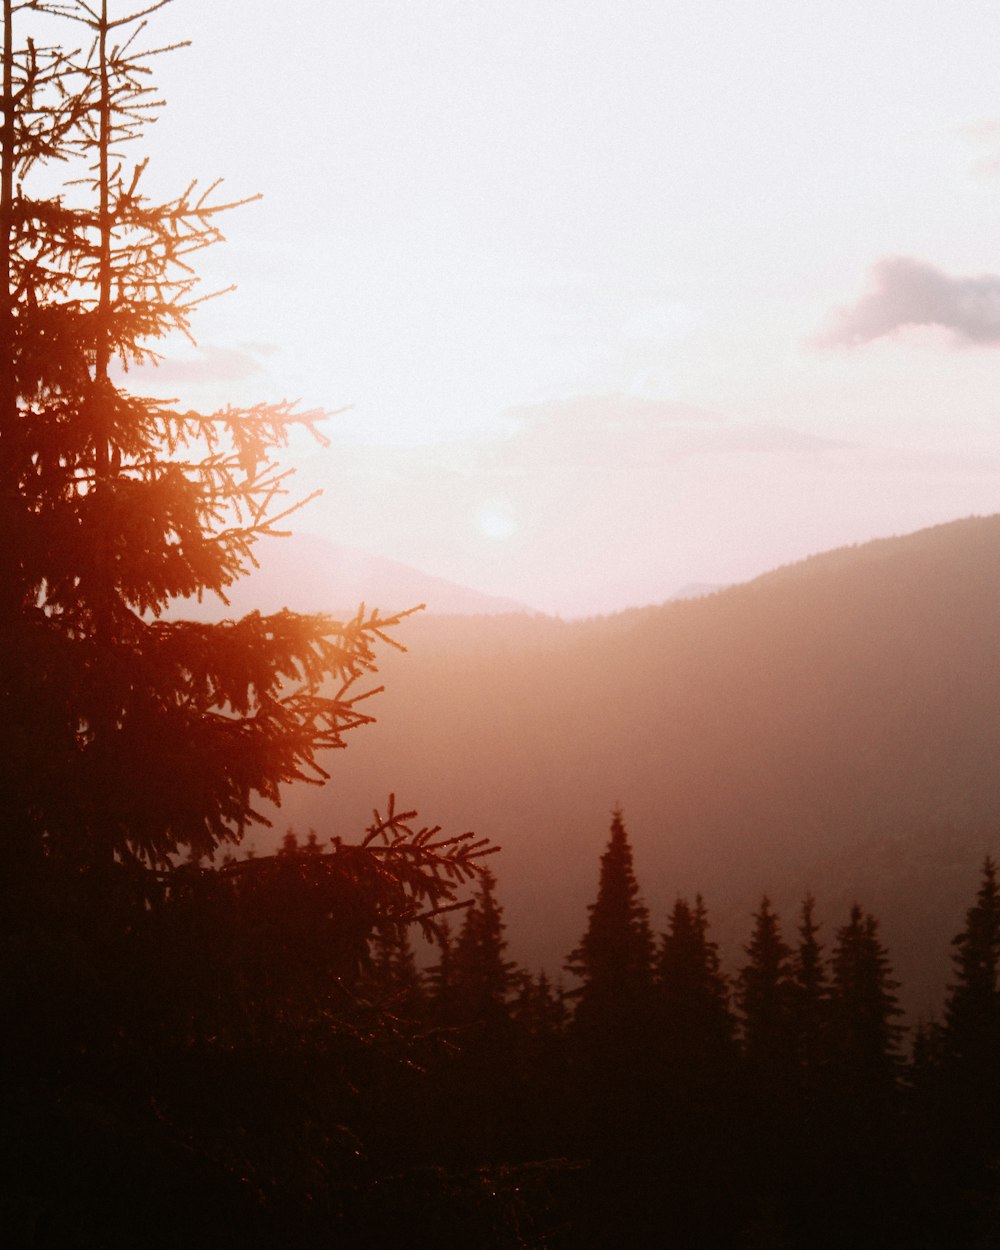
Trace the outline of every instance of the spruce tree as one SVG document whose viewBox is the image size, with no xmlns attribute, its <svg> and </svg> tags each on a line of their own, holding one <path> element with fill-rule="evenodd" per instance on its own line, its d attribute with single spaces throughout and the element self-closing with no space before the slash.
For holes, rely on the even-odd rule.
<svg viewBox="0 0 1000 1250">
<path fill-rule="evenodd" d="M 822 1065 L 826 1036 L 829 990 L 822 945 L 818 941 L 819 926 L 815 920 L 815 899 L 808 893 L 802 902 L 798 932 L 799 943 L 792 956 L 791 973 L 791 1008 L 796 1061 L 803 1077 L 814 1077 Z"/>
<path fill-rule="evenodd" d="M 371 974 L 381 1005 L 395 1016 L 412 1021 L 424 1014 L 425 1001 L 421 979 L 409 933 L 409 926 L 405 923 L 382 920 L 376 925 L 372 939 Z"/>
<path fill-rule="evenodd" d="M 292 432 L 322 417 L 285 403 L 199 413 L 127 390 L 128 368 L 154 362 L 171 336 L 186 335 L 198 300 L 192 264 L 199 250 L 218 240 L 225 200 L 193 183 L 165 202 L 146 197 L 145 161 L 127 156 L 158 108 L 142 28 L 170 0 L 120 0 L 2 0 L 4 23 L 3 124 L 0 145 L 0 636 L 0 991 L 8 1002 L 15 965 L 48 1009 L 2 1046 L 9 1090 L 0 1130 L 18 1144 L 19 1170 L 6 1178 L 0 1204 L 47 1243 L 122 1246 L 218 1243 L 315 1245 L 338 1235 L 332 1224 L 358 1163 L 359 1103 L 379 1077 L 384 1033 L 356 992 L 375 926 L 419 923 L 427 932 L 474 873 L 482 846 L 412 825 L 392 802 L 357 844 L 288 841 L 278 854 L 202 867 L 201 859 L 238 840 L 288 782 L 325 780 L 322 751 L 344 745 L 346 731 L 369 720 L 358 690 L 394 620 L 361 611 L 348 622 L 285 611 L 207 625 L 165 615 L 178 597 L 219 597 L 254 564 L 256 543 L 279 533 L 296 504 L 278 459 Z M 67 1063 L 43 1050 L 50 1020 Z M 41 45 L 62 30 L 66 50 Z"/>
<path fill-rule="evenodd" d="M 667 931 L 662 935 L 655 965 L 656 1045 L 669 1070 L 687 1080 L 695 1073 L 717 1072 L 731 1056 L 734 1038 L 734 1025 L 728 1002 L 728 985 L 721 970 L 717 944 L 708 938 L 707 912 L 700 894 L 693 909 L 685 899 L 677 898 L 669 918 Z"/>
<path fill-rule="evenodd" d="M 543 971 L 536 976 L 526 973 L 521 976 L 518 991 L 511 1008 L 513 1019 L 531 1041 L 545 1043 L 561 1038 L 567 1024 L 568 1014 L 561 987 L 553 985 L 547 974 Z"/>
<path fill-rule="evenodd" d="M 779 919 L 765 894 L 755 915 L 752 936 L 745 948 L 748 960 L 737 976 L 737 1000 L 741 1013 L 745 1056 L 751 1067 L 777 1074 L 788 1072 L 792 1059 L 792 1005 L 790 957 L 792 952 L 781 936 Z"/>
<path fill-rule="evenodd" d="M 888 1095 L 893 1089 L 900 1067 L 899 1045 L 903 1030 L 896 1022 L 901 1013 L 895 992 L 899 983 L 893 979 L 887 952 L 879 937 L 878 921 L 856 904 L 851 907 L 849 922 L 837 931 L 831 963 L 830 1020 L 830 1055 L 838 1076 L 860 1101 Z"/>
<path fill-rule="evenodd" d="M 393 622 L 363 613 L 347 623 L 285 611 L 208 625 L 162 617 L 176 596 L 219 596 L 253 564 L 255 543 L 279 530 L 289 510 L 287 474 L 274 459 L 297 426 L 313 428 L 321 415 L 285 403 L 199 413 L 127 392 L 116 371 L 156 359 L 156 341 L 189 330 L 196 303 L 192 255 L 220 238 L 219 216 L 232 205 L 193 183 L 167 202 L 153 202 L 143 193 L 145 161 L 126 157 L 159 105 L 148 75 L 153 53 L 139 48 L 146 19 L 170 0 L 112 13 L 106 0 L 21 5 L 4 0 L 4 122 L 0 195 L 0 504 L 4 534 L 0 597 L 0 794 L 7 849 L 21 881 L 42 856 L 102 870 L 113 864 L 166 868 L 185 846 L 196 858 L 237 840 L 287 782 L 326 779 L 318 753 L 344 744 L 344 732 L 370 719 L 358 704 L 357 680 L 374 668 L 374 646 Z M 72 25 L 89 53 L 38 52 L 30 23 L 41 13 Z M 53 196 L 50 183 L 63 168 L 64 184 Z"/>
<path fill-rule="evenodd" d="M 423 979 L 430 1017 L 437 1027 L 448 1027 L 454 1025 L 456 1015 L 454 973 L 454 951 L 455 941 L 450 924 L 446 918 L 441 918 L 436 925 L 433 940 L 438 952 L 438 960 L 427 967 Z"/>
<path fill-rule="evenodd" d="M 487 868 L 480 875 L 478 887 L 466 912 L 453 953 L 452 972 L 454 992 L 459 1012 L 466 1022 L 496 1027 L 510 1020 L 508 1000 L 514 984 L 515 965 L 504 957 L 507 945 L 501 907 L 495 896 L 496 878 Z"/>
<path fill-rule="evenodd" d="M 991 1076 L 994 1087 L 1000 1088 L 1000 1080 L 994 1075 L 1000 1050 L 1000 908 L 1000 894 L 993 859 L 987 856 L 982 867 L 982 878 L 975 902 L 967 911 L 965 927 L 953 940 L 956 981 L 949 989 L 944 1022 L 944 1051 L 950 1065 L 966 1069 L 971 1078 L 982 1081 Z"/>
<path fill-rule="evenodd" d="M 653 941 L 647 909 L 640 898 L 631 849 L 620 808 L 613 812 L 609 843 L 601 858 L 597 900 L 589 906 L 590 921 L 579 946 L 570 954 L 565 968 L 582 982 L 574 994 L 577 1000 L 574 1021 L 578 1030 L 584 1034 L 607 1039 L 631 1033 L 649 1023 L 651 1008 Z"/>
</svg>

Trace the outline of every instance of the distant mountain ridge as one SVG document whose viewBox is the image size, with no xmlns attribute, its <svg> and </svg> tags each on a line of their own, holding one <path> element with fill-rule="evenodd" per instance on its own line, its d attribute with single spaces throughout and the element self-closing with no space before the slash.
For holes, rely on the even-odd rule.
<svg viewBox="0 0 1000 1250">
<path fill-rule="evenodd" d="M 256 610 L 269 614 L 287 607 L 300 612 L 324 612 L 343 617 L 353 615 L 362 602 L 386 616 L 424 602 L 429 613 L 459 615 L 528 612 L 532 609 L 514 600 L 490 595 L 385 558 L 375 556 L 313 534 L 294 534 L 286 538 L 262 539 L 253 550 L 261 565 L 231 587 L 228 607 L 212 596 L 199 605 L 182 599 L 175 607 L 175 614 L 207 619 L 242 616 Z"/>
<path fill-rule="evenodd" d="M 682 600 L 703 597 L 727 588 L 724 584 L 694 582 L 683 585 L 670 596 L 670 601 Z"/>
<path fill-rule="evenodd" d="M 703 597 L 576 622 L 536 616 L 416 617 L 399 632 L 410 654 L 386 656 L 379 676 L 387 689 L 372 706 L 380 723 L 360 732 L 333 764 L 333 783 L 323 791 L 292 792 L 277 823 L 348 835 L 390 794 L 454 832 L 472 826 L 504 846 L 497 864 L 514 955 L 554 973 L 583 930 L 612 806 L 622 803 L 641 883 L 658 929 L 677 893 L 704 892 L 714 926 L 731 961 L 739 961 L 751 911 L 768 890 L 791 933 L 798 899 L 808 887 L 817 895 L 827 943 L 855 898 L 879 915 L 910 1004 L 922 1010 L 939 1004 L 949 971 L 948 948 L 973 894 L 983 853 L 1000 851 L 1000 516 L 970 518 L 909 535 L 829 552 Z"/>
</svg>

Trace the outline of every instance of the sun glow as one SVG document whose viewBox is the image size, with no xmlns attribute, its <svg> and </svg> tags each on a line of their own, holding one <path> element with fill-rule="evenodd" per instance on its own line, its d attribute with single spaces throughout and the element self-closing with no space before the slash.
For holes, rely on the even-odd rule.
<svg viewBox="0 0 1000 1250">
<path fill-rule="evenodd" d="M 483 536 L 494 541 L 504 541 L 510 539 L 517 532 L 517 522 L 512 510 L 506 503 L 493 501 L 483 506 L 480 510 L 477 517 L 477 525 L 480 532 Z"/>
</svg>

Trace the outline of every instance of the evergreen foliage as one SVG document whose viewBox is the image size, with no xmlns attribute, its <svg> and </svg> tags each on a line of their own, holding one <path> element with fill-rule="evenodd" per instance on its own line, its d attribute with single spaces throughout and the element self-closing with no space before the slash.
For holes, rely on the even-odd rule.
<svg viewBox="0 0 1000 1250">
<path fill-rule="evenodd" d="M 570 954 L 565 968 L 582 982 L 574 992 L 577 1002 L 574 1020 L 579 1028 L 608 1036 L 634 1028 L 648 1021 L 652 983 L 653 941 L 647 909 L 640 899 L 631 849 L 620 809 L 614 810 L 609 841 L 601 859 L 597 899 L 589 908 L 589 924 L 579 946 Z"/>
<path fill-rule="evenodd" d="M 0 1043 L 8 1081 L 0 1099 L 0 1138 L 18 1142 L 16 1157 L 3 1156 L 2 1221 L 15 1229 L 11 1245 L 319 1245 L 343 1217 L 346 1195 L 361 1186 L 362 1132 L 387 1137 L 385 1108 L 358 1090 L 388 1089 L 404 1067 L 386 1008 L 366 998 L 372 933 L 393 931 L 401 952 L 388 963 L 397 979 L 412 973 L 401 945 L 408 925 L 430 934 L 480 868 L 486 841 L 418 826 L 392 800 L 357 843 L 288 836 L 278 854 L 203 865 L 223 845 L 236 842 L 289 781 L 325 781 L 320 755 L 365 721 L 363 678 L 375 670 L 375 647 L 399 619 L 361 611 L 347 622 L 286 611 L 205 625 L 164 615 L 177 597 L 225 594 L 296 507 L 277 457 L 295 428 L 313 429 L 322 415 L 283 404 L 201 413 L 127 391 L 128 367 L 156 361 L 156 348 L 188 328 L 197 303 L 192 256 L 219 238 L 218 218 L 231 204 L 192 183 L 171 200 L 153 203 L 144 194 L 145 162 L 125 155 L 158 108 L 141 42 L 146 20 L 169 1 L 113 12 L 106 0 L 3 0 L 4 60 L 0 184 L 0 768 L 0 996 L 19 1018 Z M 82 39 L 83 52 L 43 48 L 35 22 Z"/>
<path fill-rule="evenodd" d="M 442 918 L 436 926 L 434 941 L 438 954 L 438 960 L 429 966 L 424 975 L 427 996 L 433 1016 L 440 1024 L 455 1024 L 455 1004 L 456 996 L 454 970 L 454 950 L 455 940 L 448 918 Z"/>
<path fill-rule="evenodd" d="M 318 412 L 300 412 L 288 403 L 200 413 L 127 392 L 120 379 L 129 366 L 156 360 L 156 342 L 186 334 L 197 302 L 192 257 L 220 238 L 219 216 L 234 205 L 194 182 L 169 201 L 153 202 L 144 193 L 145 160 L 126 157 L 160 105 L 148 75 L 154 52 L 139 48 L 146 19 L 169 0 L 115 16 L 101 3 L 19 4 L 4 0 L 5 63 L 0 232 L 0 518 L 5 537 L 0 578 L 0 796 L 9 846 L 23 864 L 51 855 L 91 868 L 123 863 L 166 868 L 185 846 L 197 858 L 237 840 L 287 782 L 325 779 L 319 752 L 344 745 L 344 732 L 370 719 L 359 704 L 358 680 L 374 669 L 374 645 L 396 621 L 361 612 L 347 623 L 285 611 L 207 625 L 162 616 L 176 596 L 219 595 L 253 564 L 255 543 L 279 531 L 289 512 L 287 475 L 275 458 L 296 427 L 317 431 Z M 87 52 L 38 51 L 29 22 L 43 13 L 78 27 Z M 59 167 L 65 178 L 54 196 L 49 188 Z"/>
<path fill-rule="evenodd" d="M 515 965 L 503 957 L 507 946 L 501 908 L 495 896 L 496 878 L 488 868 L 480 873 L 477 889 L 467 910 L 454 949 L 451 969 L 452 981 L 457 999 L 461 1002 L 467 1022 L 494 1026 L 509 1019 L 508 999 L 515 982 Z"/>
<path fill-rule="evenodd" d="M 661 937 L 655 968 L 655 997 L 657 1008 L 657 1043 L 668 1066 L 690 1076 L 694 1069 L 715 1069 L 734 1053 L 734 1024 L 729 1007 L 727 982 L 721 970 L 717 944 L 708 938 L 707 910 L 700 894 L 693 909 L 682 897 L 677 899 L 670 915 L 667 930 Z"/>
<path fill-rule="evenodd" d="M 372 940 L 372 979 L 381 990 L 383 1007 L 409 1020 L 420 1018 L 425 1012 L 425 995 L 407 924 L 380 919 L 376 924 Z"/>
<path fill-rule="evenodd" d="M 902 1029 L 896 1021 L 901 1013 L 895 991 L 899 986 L 892 976 L 888 955 L 879 938 L 878 921 L 856 904 L 851 907 L 849 922 L 837 931 L 831 963 L 830 1021 L 830 1050 L 833 1063 L 838 1067 L 841 1078 L 856 1088 L 859 1097 L 871 1097 L 890 1091 L 899 1072 Z"/>
<path fill-rule="evenodd" d="M 792 1058 L 792 978 L 790 960 L 792 952 L 782 938 L 779 919 L 765 894 L 755 915 L 752 936 L 745 948 L 748 961 L 739 972 L 737 980 L 737 1001 L 741 1012 L 744 1048 L 747 1059 L 754 1068 L 789 1069 Z"/>
<path fill-rule="evenodd" d="M 815 1076 L 821 1066 L 827 1026 L 829 990 L 827 971 L 823 958 L 823 948 L 818 939 L 819 927 L 815 919 L 815 899 L 808 893 L 802 901 L 798 930 L 798 943 L 791 960 L 791 1011 L 796 1060 L 803 1074 Z"/>
<path fill-rule="evenodd" d="M 981 883 L 974 905 L 967 910 L 965 928 L 953 939 L 956 982 L 951 987 L 946 1005 L 943 1040 L 946 1054 L 951 1063 L 966 1067 L 981 1080 L 995 1069 L 1000 1048 L 1000 986 L 997 979 L 1000 966 L 1000 894 L 994 861 L 988 856 L 983 863 Z"/>
<path fill-rule="evenodd" d="M 537 1040 L 559 1039 L 565 1031 L 569 1015 L 561 987 L 553 985 L 547 974 L 543 970 L 536 977 L 524 971 L 520 976 L 520 986 L 511 1008 L 514 1021 L 529 1038 Z"/>
</svg>

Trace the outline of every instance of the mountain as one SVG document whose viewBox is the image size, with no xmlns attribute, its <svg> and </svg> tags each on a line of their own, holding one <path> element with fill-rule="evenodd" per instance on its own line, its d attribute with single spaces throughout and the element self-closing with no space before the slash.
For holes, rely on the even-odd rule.
<svg viewBox="0 0 1000 1250">
<path fill-rule="evenodd" d="M 1000 853 L 1000 517 L 991 515 L 827 553 L 702 597 L 580 622 L 528 615 L 414 618 L 399 632 L 410 653 L 386 656 L 380 676 L 387 688 L 371 706 L 379 718 L 333 760 L 330 786 L 291 792 L 275 829 L 315 827 L 322 837 L 356 833 L 391 793 L 452 833 L 472 827 L 503 845 L 497 864 L 513 955 L 554 974 L 583 931 L 613 806 L 621 802 L 635 849 L 638 875 L 658 928 L 677 894 L 704 893 L 713 927 L 731 964 L 738 962 L 760 894 L 769 892 L 791 934 L 801 893 L 813 890 L 829 944 L 855 898 L 879 917 L 910 1007 L 920 1012 L 939 1007 L 949 972 L 949 940 L 961 927 L 985 852 Z"/>
<path fill-rule="evenodd" d="M 724 584 L 693 582 L 682 586 L 670 596 L 670 600 L 680 600 L 704 597 L 726 588 Z"/>
<path fill-rule="evenodd" d="M 171 614 L 215 621 L 228 616 L 239 617 L 254 610 L 271 613 L 287 606 L 301 612 L 327 612 L 340 617 L 353 615 L 361 602 L 378 607 L 384 616 L 423 603 L 430 612 L 456 615 L 522 612 L 530 609 L 513 600 L 492 596 L 421 571 L 401 563 L 371 555 L 313 534 L 294 534 L 285 538 L 261 541 L 254 550 L 260 565 L 231 588 L 228 607 L 216 599 L 207 599 L 201 604 L 180 599 Z"/>
</svg>

